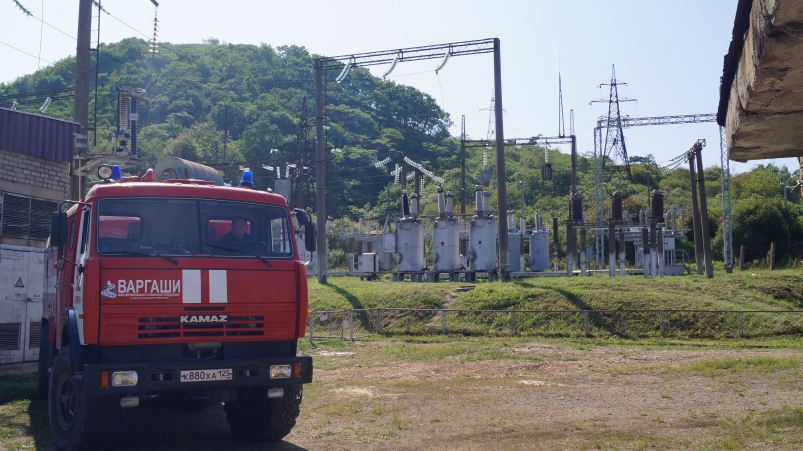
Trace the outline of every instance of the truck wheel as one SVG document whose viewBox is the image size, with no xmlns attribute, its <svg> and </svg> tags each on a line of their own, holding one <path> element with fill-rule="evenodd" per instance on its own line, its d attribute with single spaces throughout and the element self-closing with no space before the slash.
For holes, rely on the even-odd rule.
<svg viewBox="0 0 803 451">
<path fill-rule="evenodd" d="M 49 370 L 52 365 L 52 348 L 49 339 L 49 327 L 46 322 L 42 327 L 41 333 L 39 354 L 38 363 L 38 377 L 37 392 L 41 399 L 48 399 L 49 383 Z"/>
<path fill-rule="evenodd" d="M 271 399 L 267 397 L 267 388 L 263 387 L 245 390 L 241 391 L 236 402 L 225 404 L 226 418 L 233 432 L 245 439 L 256 441 L 277 441 L 289 434 L 295 424 L 300 411 L 299 407 L 302 401 L 302 385 L 289 385 L 284 387 L 284 397 Z"/>
<path fill-rule="evenodd" d="M 61 451 L 84 451 L 107 450 L 112 448 L 119 415 L 119 396 L 88 396 L 83 393 L 82 380 L 74 377 L 71 368 L 70 347 L 66 346 L 61 349 L 56 358 L 51 372 L 48 408 L 50 425 L 56 448 Z"/>
</svg>

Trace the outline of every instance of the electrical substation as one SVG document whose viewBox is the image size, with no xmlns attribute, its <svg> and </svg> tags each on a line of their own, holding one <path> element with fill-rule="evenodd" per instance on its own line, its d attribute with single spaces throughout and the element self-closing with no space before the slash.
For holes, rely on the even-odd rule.
<svg viewBox="0 0 803 451">
<path fill-rule="evenodd" d="M 625 211 L 622 197 L 618 192 L 605 199 L 605 184 L 617 177 L 632 179 L 623 129 L 636 126 L 689 124 L 715 121 L 715 114 L 704 114 L 633 118 L 620 116 L 620 103 L 632 100 L 619 98 L 618 87 L 624 84 L 616 79 L 614 67 L 610 82 L 599 85 L 611 87 L 609 98 L 597 101 L 607 103 L 608 115 L 599 119 L 594 130 L 593 205 L 587 206 L 577 187 L 577 137 L 574 133 L 574 117 L 570 110 L 570 134 L 565 134 L 562 104 L 562 89 L 559 78 L 559 131 L 558 136 L 503 139 L 501 145 L 493 121 L 489 121 L 489 132 L 486 140 L 466 140 L 464 116 L 460 144 L 461 160 L 460 212 L 456 212 L 457 196 L 443 187 L 443 180 L 420 164 L 403 155 L 378 162 L 377 167 L 395 162 L 395 168 L 391 173 L 402 188 L 398 212 L 381 219 L 336 219 L 340 238 L 349 240 L 349 266 L 347 272 L 328 275 L 353 275 L 370 280 L 389 273 L 393 281 L 437 282 L 441 280 L 475 282 L 478 278 L 490 281 L 546 276 L 587 276 L 598 272 L 613 277 L 636 274 L 651 278 L 690 273 L 694 262 L 698 273 L 712 277 L 710 238 L 707 221 L 700 221 L 708 215 L 700 155 L 706 140 L 699 140 L 660 170 L 668 172 L 685 162 L 689 163 L 692 211 L 676 208 L 664 209 L 664 194 L 656 190 L 649 195 L 648 207 L 633 213 Z M 571 192 L 567 218 L 551 217 L 551 227 L 540 212 L 535 212 L 531 224 L 523 214 L 507 209 L 497 189 L 500 210 L 492 212 L 489 205 L 491 176 L 486 153 L 495 137 L 498 157 L 504 146 L 543 146 L 545 152 L 541 175 L 543 180 L 552 180 L 552 166 L 549 162 L 549 151 L 557 145 L 569 145 L 571 158 Z M 733 265 L 730 216 L 730 176 L 724 140 L 720 140 L 723 168 L 721 174 L 725 267 L 729 271 Z M 483 148 L 483 167 L 475 179 L 473 212 L 466 212 L 467 196 L 465 165 L 466 152 L 473 148 Z M 421 190 L 426 179 L 437 182 L 437 214 L 423 214 Z M 690 231 L 694 236 L 695 254 L 691 255 L 677 243 L 686 239 Z M 501 99 L 494 96 L 490 110 L 496 112 Z M 561 226 L 566 228 L 562 243 L 558 232 Z M 357 63 L 350 57 L 345 64 L 346 68 Z M 311 272 L 320 278 L 319 265 Z M 413 191 L 408 191 L 407 181 L 413 181 Z M 339 79 L 348 73 L 344 67 Z M 692 217 L 690 229 L 685 223 Z"/>
</svg>

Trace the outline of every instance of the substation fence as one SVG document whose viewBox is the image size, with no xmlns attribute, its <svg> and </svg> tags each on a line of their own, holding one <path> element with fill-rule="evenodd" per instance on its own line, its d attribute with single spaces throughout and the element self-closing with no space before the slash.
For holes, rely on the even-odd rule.
<svg viewBox="0 0 803 451">
<path fill-rule="evenodd" d="M 474 310 L 395 308 L 373 308 L 348 310 L 311 311 L 307 326 L 310 343 L 317 339 L 335 339 L 354 340 L 379 335 L 420 335 L 449 334 L 469 336 L 530 336 L 553 337 L 617 337 L 630 339 L 659 337 L 676 338 L 748 338 L 803 334 L 803 311 L 750 310 L 745 311 L 702 310 Z"/>
</svg>

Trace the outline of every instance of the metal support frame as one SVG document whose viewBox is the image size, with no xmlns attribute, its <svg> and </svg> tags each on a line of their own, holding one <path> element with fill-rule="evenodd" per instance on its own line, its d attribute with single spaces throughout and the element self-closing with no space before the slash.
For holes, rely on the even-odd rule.
<svg viewBox="0 0 803 451">
<path fill-rule="evenodd" d="M 733 267 L 734 261 L 733 254 L 730 177 L 729 162 L 723 128 L 720 128 L 721 166 L 721 181 L 723 212 L 722 220 L 723 227 L 725 267 Z M 595 222 L 604 222 L 604 200 L 603 157 L 602 130 L 618 125 L 607 117 L 600 117 L 594 130 L 594 198 Z M 641 126 L 689 124 L 716 122 L 716 113 L 704 114 L 678 115 L 635 118 L 623 117 L 620 122 L 622 128 Z M 605 262 L 604 253 L 604 236 L 597 234 L 595 242 L 595 257 L 598 267 L 604 268 Z"/>
<path fill-rule="evenodd" d="M 344 65 L 351 67 L 361 67 L 402 62 L 487 53 L 493 53 L 495 94 L 497 189 L 499 218 L 506 217 L 507 205 L 505 179 L 504 140 L 502 106 L 500 41 L 497 37 L 481 40 L 465 41 L 433 45 L 319 58 L 314 59 L 316 91 L 316 200 L 318 237 L 317 241 L 318 279 L 319 283 L 326 283 L 327 255 L 325 228 L 326 218 L 324 172 L 325 160 L 323 123 L 324 119 L 323 102 L 323 76 L 326 71 L 344 69 Z M 508 245 L 506 221 L 499 220 L 499 256 L 500 280 L 505 281 L 508 273 L 507 257 Z"/>
</svg>

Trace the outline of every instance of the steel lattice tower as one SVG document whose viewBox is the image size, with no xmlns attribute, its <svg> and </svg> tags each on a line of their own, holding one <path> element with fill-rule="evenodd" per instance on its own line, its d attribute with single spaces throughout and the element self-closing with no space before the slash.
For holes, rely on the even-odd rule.
<svg viewBox="0 0 803 451">
<path fill-rule="evenodd" d="M 618 93 L 618 85 L 626 85 L 626 83 L 617 81 L 615 74 L 615 66 L 612 66 L 612 74 L 610 83 L 603 83 L 598 86 L 610 86 L 609 98 L 591 102 L 608 103 L 608 109 L 606 133 L 604 145 L 600 150 L 600 160 L 599 165 L 600 177 L 607 170 L 607 179 L 611 180 L 616 173 L 623 172 L 628 180 L 632 181 L 632 176 L 622 128 L 622 120 L 620 110 L 620 103 L 625 102 L 636 101 L 633 99 L 619 98 Z"/>
</svg>

